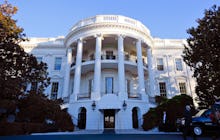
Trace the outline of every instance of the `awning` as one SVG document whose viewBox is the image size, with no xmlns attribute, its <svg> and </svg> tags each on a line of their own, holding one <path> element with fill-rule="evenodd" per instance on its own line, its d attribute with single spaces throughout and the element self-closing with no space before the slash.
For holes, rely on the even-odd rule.
<svg viewBox="0 0 220 140">
<path fill-rule="evenodd" d="M 103 96 L 98 103 L 98 108 L 99 110 L 110 109 L 121 109 L 122 106 L 120 100 L 119 102 L 118 96 L 117 96 L 114 94 L 107 94 Z"/>
</svg>

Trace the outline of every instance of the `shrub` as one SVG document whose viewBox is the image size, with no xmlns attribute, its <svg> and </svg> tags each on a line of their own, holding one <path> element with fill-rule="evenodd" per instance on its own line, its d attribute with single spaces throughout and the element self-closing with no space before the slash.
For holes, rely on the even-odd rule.
<svg viewBox="0 0 220 140">
<path fill-rule="evenodd" d="M 150 110 L 143 116 L 144 118 L 143 126 L 142 126 L 144 130 L 148 130 L 161 125 L 163 118 L 163 112 L 166 111 L 166 123 L 169 127 L 164 131 L 174 131 L 176 130 L 176 126 L 175 123 L 177 118 L 182 117 L 183 117 L 183 113 L 186 105 L 189 104 L 192 106 L 193 106 L 193 101 L 191 97 L 187 95 L 179 95 L 177 96 L 176 96 L 171 99 L 164 100 L 155 108 L 150 108 Z"/>
</svg>

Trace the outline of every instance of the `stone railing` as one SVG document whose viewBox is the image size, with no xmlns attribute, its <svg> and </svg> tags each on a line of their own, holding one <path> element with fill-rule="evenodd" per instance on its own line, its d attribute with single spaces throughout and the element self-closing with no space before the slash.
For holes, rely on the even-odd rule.
<svg viewBox="0 0 220 140">
<path fill-rule="evenodd" d="M 72 31 L 78 28 L 92 24 L 97 23 L 117 23 L 129 25 L 139 29 L 140 30 L 146 32 L 148 34 L 150 34 L 149 28 L 148 30 L 141 22 L 128 17 L 117 15 L 98 15 L 96 16 L 84 19 L 76 23 L 70 30 Z"/>
</svg>

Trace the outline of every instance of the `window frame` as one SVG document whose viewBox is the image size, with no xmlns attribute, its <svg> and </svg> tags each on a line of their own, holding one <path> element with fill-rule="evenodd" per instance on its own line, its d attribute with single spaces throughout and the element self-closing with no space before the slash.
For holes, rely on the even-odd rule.
<svg viewBox="0 0 220 140">
<path fill-rule="evenodd" d="M 62 66 L 62 57 L 55 57 L 54 64 L 54 70 L 59 71 L 61 70 Z M 60 61 L 57 60 L 60 59 Z M 59 63 L 58 64 L 58 62 L 59 62 Z"/>
<path fill-rule="evenodd" d="M 159 84 L 159 88 L 160 96 L 165 97 L 167 97 L 167 87 L 166 82 L 162 81 L 157 84 Z"/>
<path fill-rule="evenodd" d="M 157 70 L 160 71 L 164 71 L 164 59 L 162 58 L 156 58 Z M 163 62 L 162 63 L 162 64 L 159 63 Z M 161 60 L 161 61 L 160 62 L 160 60 Z"/>
</svg>

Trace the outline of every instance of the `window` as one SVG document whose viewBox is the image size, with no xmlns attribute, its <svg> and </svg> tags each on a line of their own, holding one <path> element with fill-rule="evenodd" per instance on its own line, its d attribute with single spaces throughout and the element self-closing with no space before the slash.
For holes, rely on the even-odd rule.
<svg viewBox="0 0 220 140">
<path fill-rule="evenodd" d="M 130 80 L 126 80 L 126 90 L 128 91 L 126 91 L 129 95 L 130 93 Z"/>
<path fill-rule="evenodd" d="M 163 58 L 157 58 L 157 70 L 162 71 L 164 70 L 163 62 Z"/>
<path fill-rule="evenodd" d="M 56 57 L 55 60 L 54 70 L 61 70 L 62 58 L 60 57 Z"/>
<path fill-rule="evenodd" d="M 106 51 L 106 59 L 115 59 L 115 56 L 113 55 L 113 51 Z"/>
<path fill-rule="evenodd" d="M 36 57 L 38 63 L 42 62 L 42 57 Z"/>
<path fill-rule="evenodd" d="M 164 82 L 160 82 L 159 84 L 160 94 L 161 96 L 166 97 L 166 93 L 167 95 L 166 90 L 166 83 Z"/>
<path fill-rule="evenodd" d="M 179 85 L 180 93 L 182 94 L 186 94 L 187 93 L 186 90 L 186 83 L 184 82 L 180 82 Z"/>
<path fill-rule="evenodd" d="M 37 91 L 37 86 L 38 86 L 37 82 L 32 82 L 31 85 L 31 91 Z"/>
<path fill-rule="evenodd" d="M 58 90 L 59 84 L 58 82 L 52 82 L 51 95 L 51 99 L 53 100 L 57 99 Z"/>
<path fill-rule="evenodd" d="M 93 79 L 90 79 L 89 82 L 89 93 L 90 95 L 93 90 Z"/>
<path fill-rule="evenodd" d="M 182 61 L 179 57 L 178 59 L 175 59 L 176 69 L 178 71 L 182 71 L 183 69 L 182 65 Z"/>
<path fill-rule="evenodd" d="M 107 77 L 105 78 L 106 86 L 106 92 L 107 94 L 112 93 L 113 93 L 113 77 Z"/>
</svg>

